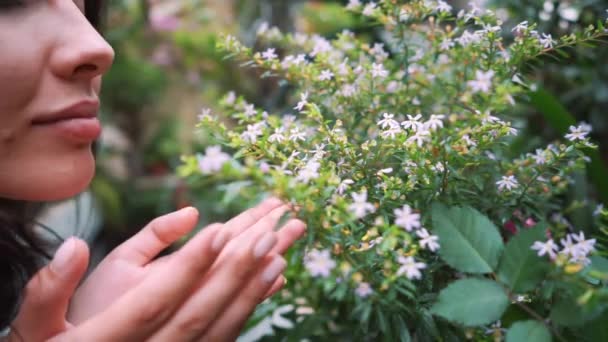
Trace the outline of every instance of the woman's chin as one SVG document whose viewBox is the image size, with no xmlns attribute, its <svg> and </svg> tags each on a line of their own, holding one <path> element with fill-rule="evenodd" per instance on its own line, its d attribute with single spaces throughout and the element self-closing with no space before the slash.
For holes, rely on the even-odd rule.
<svg viewBox="0 0 608 342">
<path fill-rule="evenodd" d="M 59 162 L 54 164 L 50 163 L 43 167 L 31 168 L 22 171 L 19 176 L 11 180 L 2 180 L 3 185 L 0 188 L 0 197 L 16 200 L 37 202 L 60 201 L 77 195 L 87 189 L 95 174 L 95 161 L 92 155 L 72 159 L 70 163 L 63 163 Z"/>
</svg>

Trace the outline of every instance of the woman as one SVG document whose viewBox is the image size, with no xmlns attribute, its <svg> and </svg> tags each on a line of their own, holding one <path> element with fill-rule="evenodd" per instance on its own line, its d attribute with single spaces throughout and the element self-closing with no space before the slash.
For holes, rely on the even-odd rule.
<svg viewBox="0 0 608 342">
<path fill-rule="evenodd" d="M 186 208 L 156 219 L 132 238 L 110 253 L 83 283 L 78 287 L 88 263 L 88 249 L 83 241 L 71 237 L 60 247 L 49 264 L 36 272 L 37 259 L 45 252 L 33 233 L 30 218 L 36 214 L 37 203 L 71 197 L 84 190 L 92 179 L 95 170 L 91 146 L 101 131 L 97 116 L 101 76 L 111 67 L 114 52 L 92 26 L 98 13 L 97 1 L 81 0 L 0 0 L 0 274 L 2 281 L 0 287 L 0 329 L 11 323 L 7 341 L 179 341 L 202 340 L 216 341 L 233 340 L 257 304 L 280 289 L 285 281 L 281 274 L 286 264 L 280 255 L 306 230 L 302 221 L 292 219 L 277 233 L 273 229 L 289 208 L 277 199 L 270 199 L 223 224 L 214 224 L 203 230 L 178 251 L 168 256 L 153 260 L 161 251 L 196 227 L 198 213 L 194 208 Z"/>
</svg>

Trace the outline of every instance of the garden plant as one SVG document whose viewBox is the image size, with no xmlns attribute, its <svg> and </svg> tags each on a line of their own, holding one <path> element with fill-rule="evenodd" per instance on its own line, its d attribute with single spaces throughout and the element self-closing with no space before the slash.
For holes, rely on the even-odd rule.
<svg viewBox="0 0 608 342">
<path fill-rule="evenodd" d="M 211 183 L 222 184 L 238 198 L 257 198 L 270 193 L 292 204 L 297 216 L 309 225 L 305 241 L 289 253 L 286 288 L 260 306 L 243 338 L 334 340 L 460 341 L 464 339 L 488 341 L 608 341 L 608 249 L 608 212 L 600 205 L 594 206 L 594 229 L 584 231 L 569 222 L 568 215 L 580 203 L 569 203 L 563 194 L 571 185 L 573 175 L 586 167 L 589 152 L 596 148 L 588 136 L 592 128 L 584 122 L 571 126 L 561 140 L 514 158 L 508 153 L 519 128 L 513 123 L 513 110 L 536 86 L 523 72 L 528 63 L 544 55 L 559 56 L 560 51 L 577 44 L 600 43 L 608 34 L 603 21 L 571 35 L 557 38 L 539 31 L 531 21 L 507 28 L 491 10 L 482 10 L 473 5 L 458 13 L 445 1 L 391 1 L 363 2 L 351 0 L 346 7 L 362 20 L 383 30 L 382 42 L 371 42 L 346 30 L 332 39 L 305 33 L 287 34 L 263 25 L 257 32 L 262 43 L 251 49 L 229 35 L 218 45 L 228 55 L 288 88 L 293 95 L 289 109 L 270 114 L 231 92 L 221 99 L 222 115 L 232 119 L 228 124 L 209 109 L 202 110 L 198 129 L 216 142 L 204 151 L 185 157 L 178 172 L 194 188 Z M 507 43 L 503 38 L 504 31 L 513 32 L 515 41 Z"/>
</svg>

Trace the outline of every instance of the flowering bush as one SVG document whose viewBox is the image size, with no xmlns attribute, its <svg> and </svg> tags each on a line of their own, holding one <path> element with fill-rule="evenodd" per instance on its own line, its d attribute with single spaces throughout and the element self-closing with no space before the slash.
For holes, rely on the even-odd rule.
<svg viewBox="0 0 608 342">
<path fill-rule="evenodd" d="M 258 34 L 267 48 L 255 52 L 229 35 L 220 47 L 249 66 L 265 70 L 264 76 L 275 77 L 294 89 L 292 109 L 271 115 L 231 93 L 220 102 L 234 122 L 229 128 L 207 110 L 201 114 L 199 127 L 218 141 L 203 153 L 186 157 L 179 172 L 193 183 L 232 182 L 244 197 L 270 192 L 294 204 L 299 217 L 308 223 L 307 241 L 288 255 L 287 289 L 260 307 L 246 336 L 251 340 L 267 335 L 295 338 L 394 339 L 419 341 L 472 339 L 481 340 L 535 341 L 587 339 L 596 342 L 607 334 L 602 324 L 608 320 L 608 263 L 605 245 L 607 212 L 599 205 L 594 219 L 598 230 L 583 233 L 567 221 L 568 209 L 577 204 L 564 203 L 560 195 L 569 187 L 572 172 L 586 167 L 585 151 L 594 148 L 587 136 L 592 128 L 584 123 L 572 127 L 562 141 L 513 159 L 508 148 L 518 129 L 512 124 L 514 107 L 533 85 L 520 71 L 531 59 L 577 43 L 595 41 L 606 34 L 602 23 L 579 34 L 558 38 L 535 31 L 535 24 L 524 22 L 513 28 L 504 28 L 493 12 L 475 8 L 453 15 L 451 6 L 443 1 L 413 1 L 400 5 L 395 1 L 363 2 L 350 0 L 347 9 L 383 27 L 383 43 L 369 44 L 347 31 L 330 41 L 318 35 L 286 34 L 265 26 Z M 516 40 L 508 45 L 501 37 L 501 31 L 509 29 L 516 33 Z M 222 152 L 220 145 L 234 153 Z"/>
</svg>

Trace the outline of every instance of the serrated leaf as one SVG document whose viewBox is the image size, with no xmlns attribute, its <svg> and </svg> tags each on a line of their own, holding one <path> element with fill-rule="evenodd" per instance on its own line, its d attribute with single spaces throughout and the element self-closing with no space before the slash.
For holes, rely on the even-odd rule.
<svg viewBox="0 0 608 342">
<path fill-rule="evenodd" d="M 440 255 L 447 264 L 462 272 L 473 273 L 491 273 L 496 267 L 504 246 L 497 227 L 486 217 L 476 210 L 470 207 L 453 207 L 449 208 L 441 204 L 434 204 L 432 210 L 433 232 L 439 236 L 440 250 Z"/>
<path fill-rule="evenodd" d="M 535 241 L 545 241 L 545 224 L 538 224 L 535 228 L 522 230 L 510 240 L 507 245 L 501 258 L 497 273 L 498 279 L 505 284 L 516 293 L 522 293 L 531 290 L 544 278 L 548 268 L 548 263 L 542 258 L 538 257 L 536 253 L 531 247 Z"/>
<path fill-rule="evenodd" d="M 452 322 L 468 326 L 477 326 L 494 322 L 500 318 L 509 304 L 509 299 L 501 285 L 491 280 L 470 278 L 456 281 L 441 291 L 438 298 L 438 302 L 433 305 L 431 312 Z"/>
<path fill-rule="evenodd" d="M 512 325 L 507 332 L 506 337 L 506 342 L 520 342 L 524 341 L 529 342 L 551 342 L 552 340 L 551 334 L 545 325 L 537 321 L 528 320 L 530 321 L 523 321 L 517 322 Z"/>
</svg>

